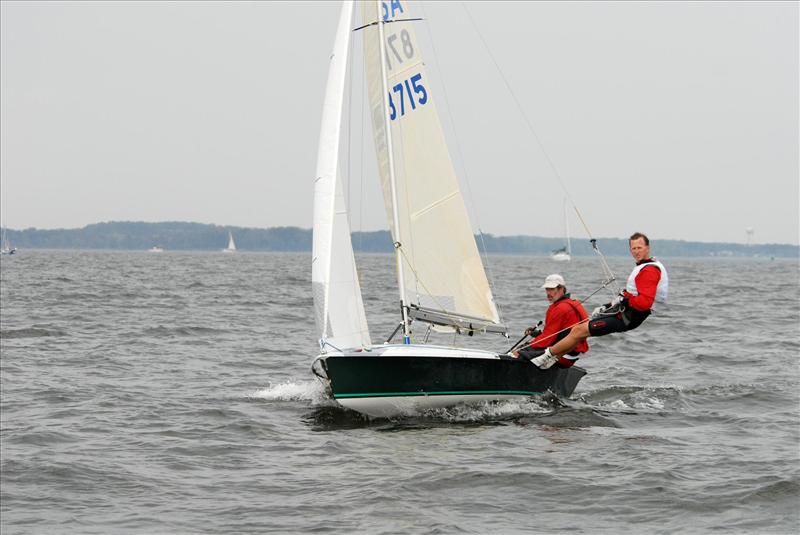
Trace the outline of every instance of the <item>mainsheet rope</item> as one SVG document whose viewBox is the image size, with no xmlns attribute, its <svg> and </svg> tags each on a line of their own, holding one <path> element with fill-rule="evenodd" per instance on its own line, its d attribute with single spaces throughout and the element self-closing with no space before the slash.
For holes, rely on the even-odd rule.
<svg viewBox="0 0 800 535">
<path fill-rule="evenodd" d="M 547 340 L 565 331 L 569 331 L 574 327 L 583 323 L 586 323 L 592 320 L 591 316 L 590 316 L 551 334 L 541 338 L 539 341 Z M 617 310 L 613 311 L 601 311 L 597 316 L 607 316 L 614 315 L 625 310 L 621 307 Z M 506 353 L 510 353 L 514 351 L 518 348 L 530 343 L 527 340 L 523 342 L 527 336 L 526 336 L 514 346 Z M 580 301 L 581 303 L 599 291 L 600 288 L 582 301 Z"/>
<path fill-rule="evenodd" d="M 460 2 L 481 42 L 510 94 L 523 120 L 533 137 L 572 207 L 591 242 L 593 251 L 599 256 L 605 279 L 602 284 L 601 288 L 605 288 L 611 283 L 616 281 L 616 278 L 608 265 L 580 211 L 577 207 L 553 161 L 550 157 L 520 102 L 486 42 L 469 10 L 464 2 Z M 615 290 L 619 291 L 618 285 Z"/>
</svg>

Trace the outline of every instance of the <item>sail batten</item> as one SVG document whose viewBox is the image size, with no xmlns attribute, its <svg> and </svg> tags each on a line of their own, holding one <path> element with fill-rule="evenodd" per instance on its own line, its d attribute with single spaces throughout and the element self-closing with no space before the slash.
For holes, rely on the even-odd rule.
<svg viewBox="0 0 800 535">
<path fill-rule="evenodd" d="M 410 214 L 410 217 L 412 220 L 417 219 L 423 215 L 427 212 L 435 208 L 441 204 L 453 198 L 460 196 L 460 189 L 452 192 L 448 195 L 442 198 L 435 201 L 431 204 L 414 213 Z"/>
</svg>

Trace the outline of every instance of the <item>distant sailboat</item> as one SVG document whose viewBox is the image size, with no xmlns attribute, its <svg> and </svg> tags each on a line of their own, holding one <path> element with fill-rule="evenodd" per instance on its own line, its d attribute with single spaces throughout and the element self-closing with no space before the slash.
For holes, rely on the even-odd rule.
<svg viewBox="0 0 800 535">
<path fill-rule="evenodd" d="M 566 243 L 565 247 L 555 250 L 551 254 L 552 260 L 562 262 L 566 261 L 567 262 L 571 260 L 571 246 L 567 213 L 567 209 L 566 198 L 564 201 L 564 214 L 565 236 Z"/>
<path fill-rule="evenodd" d="M 7 235 L 7 231 L 4 229 L 2 239 L 2 249 L 0 249 L 0 254 L 5 255 L 11 255 L 16 253 L 16 248 L 11 246 Z"/>
<path fill-rule="evenodd" d="M 222 252 L 229 253 L 233 253 L 237 251 L 236 246 L 231 232 L 229 230 L 229 239 L 228 243 L 227 248 L 223 249 Z"/>
</svg>

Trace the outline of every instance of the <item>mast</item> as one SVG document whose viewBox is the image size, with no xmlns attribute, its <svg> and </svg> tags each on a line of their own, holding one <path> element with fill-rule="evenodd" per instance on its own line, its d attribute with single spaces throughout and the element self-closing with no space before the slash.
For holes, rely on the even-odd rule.
<svg viewBox="0 0 800 535">
<path fill-rule="evenodd" d="M 383 107 L 388 157 L 389 176 L 391 188 L 391 196 L 393 211 L 393 225 L 395 230 L 394 243 L 399 294 L 402 316 L 404 344 L 410 344 L 410 325 L 407 308 L 404 299 L 405 294 L 404 273 L 401 248 L 402 244 L 398 212 L 397 193 L 392 140 L 388 98 L 389 94 L 387 77 L 384 26 L 385 22 L 381 16 L 382 9 L 381 0 L 376 0 L 376 13 L 378 26 L 381 68 L 381 78 L 383 90 Z"/>
<path fill-rule="evenodd" d="M 571 257 L 571 246 L 569 228 L 568 219 L 567 200 L 565 197 L 564 202 L 564 218 L 565 228 L 567 252 Z"/>
</svg>

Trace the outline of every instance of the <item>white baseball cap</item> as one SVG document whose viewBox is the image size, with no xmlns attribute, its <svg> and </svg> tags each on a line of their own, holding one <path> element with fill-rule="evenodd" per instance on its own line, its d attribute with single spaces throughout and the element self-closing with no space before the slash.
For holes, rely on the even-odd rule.
<svg viewBox="0 0 800 535">
<path fill-rule="evenodd" d="M 547 276 L 544 283 L 540 288 L 555 288 L 559 286 L 567 287 L 564 279 L 561 275 L 557 274 L 552 274 Z"/>
</svg>

